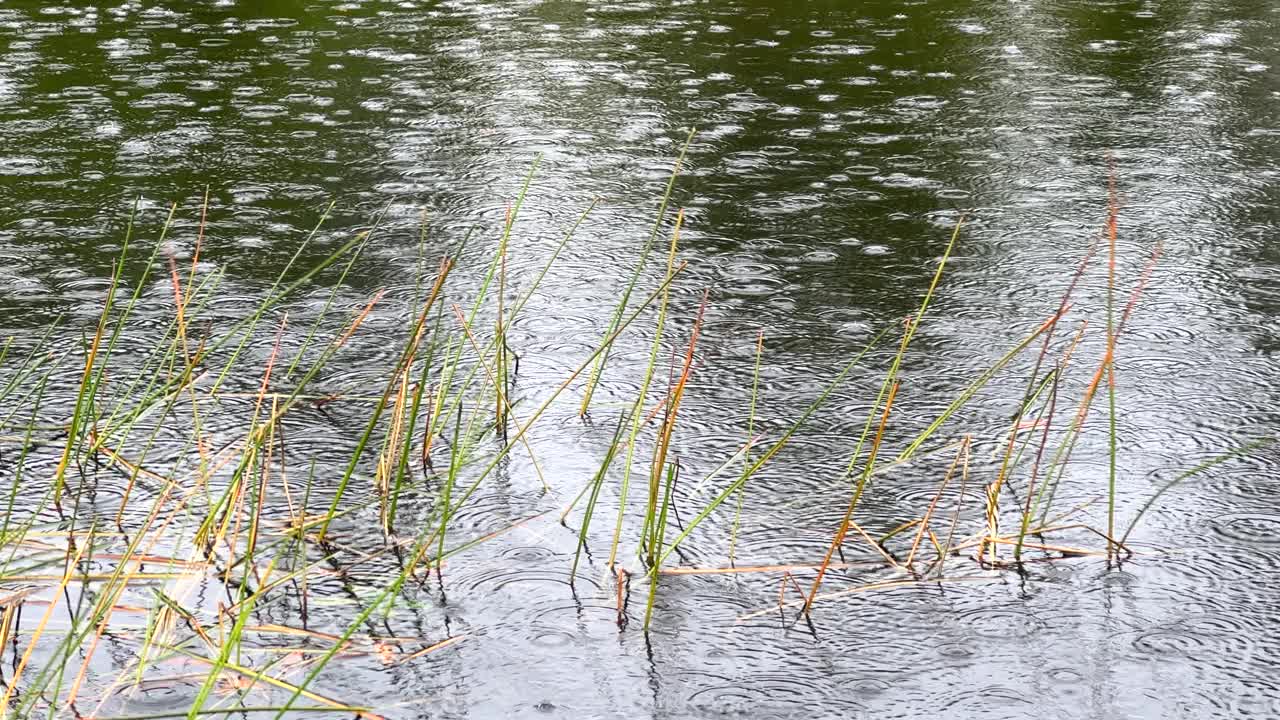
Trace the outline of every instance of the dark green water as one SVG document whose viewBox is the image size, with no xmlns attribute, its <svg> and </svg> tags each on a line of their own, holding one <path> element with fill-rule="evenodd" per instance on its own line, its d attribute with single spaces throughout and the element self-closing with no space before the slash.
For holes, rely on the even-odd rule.
<svg viewBox="0 0 1280 720">
<path fill-rule="evenodd" d="M 333 199 L 338 205 L 302 261 L 315 261 L 386 213 L 340 300 L 356 307 L 377 288 L 411 289 L 422 214 L 429 218 L 432 257 L 476 227 L 474 258 L 485 257 L 531 163 L 542 157 L 511 248 L 514 283 L 529 276 L 593 198 L 601 199 L 515 333 L 531 396 L 558 381 L 592 349 L 645 238 L 673 161 L 690 128 L 698 128 L 673 202 L 686 211 L 678 322 L 685 333 L 700 290 L 710 288 L 705 354 L 676 443 L 692 478 L 722 462 L 742 440 L 756 331 L 767 337 L 761 423 L 775 438 L 872 333 L 914 311 L 962 210 L 970 219 L 907 365 L 896 448 L 940 412 L 961 387 L 1050 314 L 1106 218 L 1110 176 L 1119 190 L 1119 278 L 1124 302 L 1155 249 L 1161 253 L 1119 349 L 1120 516 L 1126 521 L 1159 484 L 1233 446 L 1280 430 L 1280 212 L 1276 178 L 1280 149 L 1280 8 L 1259 0 L 984 2 L 407 2 L 207 2 L 100 6 L 0 2 L 0 333 L 30 339 L 58 312 L 87 325 L 96 314 L 134 201 L 144 235 L 153 241 L 173 201 L 181 203 L 167 250 L 180 259 L 193 252 L 204 191 L 210 198 L 204 267 L 225 270 L 229 308 L 259 298 Z M 1043 563 L 1023 574 L 959 567 L 982 580 L 851 596 L 820 609 L 811 628 L 770 616 L 741 619 L 776 600 L 779 576 L 681 576 L 663 587 L 652 633 L 616 627 L 612 580 L 599 551 L 574 593 L 566 583 L 577 536 L 551 520 L 589 478 L 609 441 L 610 422 L 579 423 L 570 400 L 535 438 L 553 493 L 517 463 L 467 510 L 460 524 L 477 535 L 547 509 L 552 515 L 482 547 L 445 576 L 444 591 L 385 621 L 386 635 L 469 638 L 423 664 L 387 670 L 367 658 L 341 663 L 317 681 L 330 695 L 369 703 L 390 717 L 1270 718 L 1279 715 L 1280 599 L 1280 460 L 1273 449 L 1217 467 L 1168 497 L 1137 534 L 1147 555 L 1116 569 L 1093 557 Z M 750 488 L 737 558 L 745 565 L 819 561 L 848 497 L 841 475 L 889 355 L 841 390 L 780 466 Z M 858 518 L 879 532 L 920 514 L 947 465 L 940 460 L 877 480 Z M 1026 380 L 1009 380 L 968 408 L 956 432 L 974 432 L 986 466 Z M 1107 484 L 1105 441 L 1093 434 L 1076 450 L 1064 507 L 1095 502 Z M 731 514 L 721 512 L 685 546 L 688 565 L 724 566 Z M 645 346 L 639 338 L 601 389 L 603 413 L 634 395 Z M 1100 263 L 1082 281 L 1073 318 L 1102 328 L 1106 276 Z M 379 375 L 361 361 L 386 354 L 374 338 L 325 381 L 335 388 L 355 388 Z M 120 714 L 185 710 L 194 690 L 181 684 L 123 703 Z M 377 586 L 373 570 L 332 590 L 331 630 L 350 620 L 349 597 Z M 315 425 L 315 444 L 350 448 L 359 428 Z M 849 588 L 881 577 L 850 572 L 828 581 Z M 293 609 L 264 610 L 263 622 L 294 624 Z M 1083 516 L 1094 526 L 1106 520 L 1097 502 Z M 352 544 L 380 542 L 350 529 Z M 134 651 L 121 639 L 114 662 Z M 1081 348 L 1097 356 L 1099 334 Z"/>
</svg>

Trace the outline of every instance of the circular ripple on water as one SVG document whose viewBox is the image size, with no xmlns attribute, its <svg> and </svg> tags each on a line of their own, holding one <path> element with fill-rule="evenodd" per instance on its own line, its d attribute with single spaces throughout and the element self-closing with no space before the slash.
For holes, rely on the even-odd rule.
<svg viewBox="0 0 1280 720">
<path fill-rule="evenodd" d="M 764 674 L 732 679 L 724 679 L 725 684 L 700 689 L 688 696 L 687 705 L 704 717 L 791 718 L 812 718 L 812 708 L 820 707 L 826 715 L 833 717 L 855 717 L 863 711 L 862 706 L 852 698 L 833 693 L 802 677 L 787 677 L 771 674 Z"/>
<path fill-rule="evenodd" d="M 1241 512 L 1222 515 L 1214 518 L 1211 524 L 1216 533 L 1229 539 L 1253 545 L 1272 546 L 1280 546 L 1280 516 L 1260 513 L 1247 513 Z"/>
<path fill-rule="evenodd" d="M 852 669 L 850 682 L 861 680 L 881 678 L 891 680 L 904 667 L 919 667 L 933 665 L 925 639 L 903 631 L 900 636 L 890 637 L 871 637 L 842 635 L 840 639 L 829 644 L 832 654 L 839 653 L 845 642 L 851 642 L 859 648 L 858 656 L 864 665 Z M 819 622 L 816 626 L 820 634 L 828 624 Z"/>
<path fill-rule="evenodd" d="M 1204 549 L 1190 549 L 1165 553 L 1160 548 L 1134 548 L 1143 555 L 1142 563 L 1130 566 L 1136 574 L 1133 585 L 1141 587 L 1143 594 L 1150 596 L 1180 598 L 1192 595 L 1208 607 L 1222 607 L 1224 603 L 1230 604 L 1229 594 L 1222 591 L 1233 573 L 1225 570 L 1223 565 L 1216 560 L 1217 550 L 1211 551 Z"/>
<path fill-rule="evenodd" d="M 720 577 L 671 576 L 663 578 L 655 601 L 653 631 L 658 634 L 682 632 L 686 623 L 709 624 L 727 626 L 736 622 L 738 618 L 757 609 L 763 599 L 729 592 Z M 633 577 L 628 612 L 633 619 L 643 616 L 648 587 Z M 764 604 L 774 600 L 770 597 Z"/>
<path fill-rule="evenodd" d="M 552 650 L 556 650 L 575 646 L 581 642 L 581 638 L 576 634 L 565 629 L 549 627 L 543 625 L 535 624 L 525 629 L 529 642 L 535 646 Z"/>
<path fill-rule="evenodd" d="M 938 645 L 935 649 L 938 655 L 942 657 L 944 662 L 948 664 L 961 665 L 966 665 L 973 658 L 977 655 L 977 650 L 973 644 L 966 642 L 950 642 Z"/>
<path fill-rule="evenodd" d="M 549 548 L 541 546 L 518 546 L 504 549 L 500 554 L 505 558 L 527 566 L 547 563 L 564 556 Z"/>
<path fill-rule="evenodd" d="M 1057 685 L 1064 684 L 1078 684 L 1084 682 L 1085 678 L 1084 674 L 1075 669 L 1067 667 L 1056 667 L 1045 670 L 1045 675 Z"/>
<path fill-rule="evenodd" d="M 573 633 L 579 640 L 591 640 L 600 641 L 616 637 L 617 608 L 611 597 L 608 605 L 600 599 L 588 599 L 580 597 L 580 601 L 567 603 L 558 601 L 548 601 L 527 609 L 527 616 L 530 626 L 553 627 L 560 626 L 561 631 L 568 632 L 563 626 L 569 622 L 574 622 Z M 632 604 L 630 609 L 635 609 L 636 605 Z"/>
<path fill-rule="evenodd" d="M 905 477 L 894 487 L 884 491 L 891 492 L 895 506 L 910 510 L 921 511 L 929 507 L 938 496 L 939 484 L 935 476 L 928 475 L 915 482 L 913 478 Z M 957 501 L 960 497 L 961 483 L 953 482 L 944 489 L 930 525 L 938 534 L 938 527 L 948 528 Z M 970 487 L 966 488 L 964 497 L 965 505 L 971 509 L 979 506 L 983 493 L 981 487 L 975 488 L 971 482 Z M 912 468 L 912 474 L 922 468 L 914 462 L 906 466 Z M 948 463 L 952 458 L 943 458 Z M 927 474 L 921 471 L 922 476 Z"/>
<path fill-rule="evenodd" d="M 190 705 L 192 700 L 198 693 L 201 681 L 173 677 L 160 680 L 145 680 L 140 684 L 120 691 L 111 704 L 117 699 L 124 701 L 121 709 L 133 711 L 121 714 L 143 714 L 136 711 L 143 710 L 157 712 L 167 710 L 177 710 Z"/>
<path fill-rule="evenodd" d="M 1194 659 L 1199 657 L 1208 649 L 1202 638 L 1193 634 L 1171 629 L 1157 629 L 1142 633 L 1133 639 L 1132 644 L 1140 655 L 1162 658 L 1174 657 L 1179 658 Z"/>
<path fill-rule="evenodd" d="M 1194 664 L 1224 667 L 1233 666 L 1243 660 L 1257 656 L 1259 628 L 1248 617 L 1216 613 L 1186 618 L 1138 633 L 1133 637 L 1132 648 L 1141 657 L 1163 659 L 1171 658 L 1190 661 Z"/>
<path fill-rule="evenodd" d="M 1081 592 L 1085 595 L 1092 595 L 1100 593 L 1124 592 L 1143 587 L 1142 580 L 1133 573 L 1126 570 L 1113 570 L 1098 577 L 1093 585 L 1085 586 Z"/>
<path fill-rule="evenodd" d="M 862 678 L 849 682 L 846 686 L 848 690 L 856 695 L 863 697 L 871 697 L 878 696 L 888 691 L 893 688 L 893 684 L 886 680 L 877 678 Z"/>
<path fill-rule="evenodd" d="M 1223 585 L 1229 584 L 1239 587 L 1238 583 L 1242 580 L 1248 584 L 1248 593 L 1280 592 L 1280 544 L 1228 545 L 1218 544 L 1204 551 L 1205 567 L 1202 572 L 1215 574 Z"/>
<path fill-rule="evenodd" d="M 472 570 L 456 570 L 445 569 L 445 586 L 448 593 L 473 594 L 478 597 L 488 597 L 500 592 L 517 592 L 523 594 L 534 592 L 568 596 L 576 589 L 579 594 L 594 593 L 600 590 L 600 584 L 592 577 L 579 573 L 574 584 L 570 583 L 568 568 L 561 570 L 513 566 Z"/>
<path fill-rule="evenodd" d="M 1044 627 L 1045 623 L 1028 610 L 1016 607 L 1007 606 L 1003 607 L 981 608 L 960 614 L 957 619 L 959 623 L 979 637 L 1014 639 L 1029 637 Z"/>
<path fill-rule="evenodd" d="M 943 694 L 932 699 L 932 705 L 940 710 L 938 717 L 971 718 L 1017 718 L 1021 720 L 1029 716 L 1033 708 L 1034 702 L 1023 693 L 1013 688 L 997 685 L 963 689 Z"/>
<path fill-rule="evenodd" d="M 1238 718 L 1273 718 L 1280 717 L 1280 684 L 1272 675 L 1248 678 L 1237 678 L 1234 683 L 1222 688 L 1222 697 L 1228 698 L 1229 717 Z"/>
</svg>

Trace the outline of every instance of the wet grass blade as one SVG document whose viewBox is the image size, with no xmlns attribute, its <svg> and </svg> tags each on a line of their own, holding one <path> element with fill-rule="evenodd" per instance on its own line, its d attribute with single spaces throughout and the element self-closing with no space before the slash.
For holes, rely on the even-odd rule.
<svg viewBox="0 0 1280 720">
<path fill-rule="evenodd" d="M 1125 543 L 1132 532 L 1141 520 L 1155 505 L 1163 495 L 1179 486 L 1188 480 L 1212 468 L 1235 458 L 1240 457 L 1277 442 L 1278 437 L 1264 437 L 1245 444 L 1209 459 L 1181 473 L 1172 480 L 1159 488 L 1140 508 L 1128 525 L 1119 540 L 1121 544 Z"/>
<path fill-rule="evenodd" d="M 677 181 L 696 132 L 696 128 L 691 128 L 675 162 L 665 190 L 659 205 L 657 216 L 649 236 L 642 248 L 632 275 L 624 287 L 618 304 L 605 334 L 606 338 L 615 334 L 623 317 L 627 311 L 631 296 L 642 276 L 650 255 L 659 235 Z M 579 411 L 579 416 L 585 416 L 588 412 L 593 395 L 607 364 L 611 342 L 595 362 L 589 375 Z"/>
<path fill-rule="evenodd" d="M 755 360 L 753 371 L 747 426 L 747 439 L 753 438 L 758 397 L 761 360 L 763 351 L 764 331 L 759 330 L 757 337 Z M 745 498 L 746 487 L 745 480 L 738 492 L 735 514 L 731 530 L 728 557 L 730 566 L 734 565 L 742 511 Z M 744 456 L 743 473 L 750 465 L 750 455 L 749 450 Z"/>
</svg>

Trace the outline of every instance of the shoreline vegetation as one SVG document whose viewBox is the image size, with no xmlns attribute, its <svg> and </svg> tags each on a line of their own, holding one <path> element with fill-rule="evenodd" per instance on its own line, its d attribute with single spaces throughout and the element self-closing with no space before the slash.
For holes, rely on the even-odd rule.
<svg viewBox="0 0 1280 720">
<path fill-rule="evenodd" d="M 426 582 L 448 587 L 448 562 L 538 517 L 553 517 L 579 534 L 569 576 L 579 578 L 591 529 L 609 538 L 609 553 L 592 561 L 609 569 L 619 631 L 648 631 L 663 584 L 676 576 L 770 574 L 778 591 L 740 621 L 768 614 L 801 623 L 834 599 L 910 585 L 966 581 L 964 570 L 1019 571 L 1028 564 L 1091 556 L 1113 567 L 1136 556 L 1130 533 L 1168 489 L 1269 440 L 1253 442 L 1184 471 L 1127 518 L 1118 517 L 1121 484 L 1115 357 L 1161 254 L 1155 246 L 1132 287 L 1117 286 L 1118 199 L 1113 178 L 1104 228 L 1084 254 L 1057 307 L 980 374 L 955 381 L 953 398 L 936 418 L 895 452 L 885 443 L 902 394 L 901 366 L 941 284 L 965 220 L 957 224 L 915 313 L 878 330 L 776 436 L 758 430 L 757 408 L 766 356 L 763 330 L 755 342 L 754 373 L 740 446 L 702 477 L 683 478 L 673 448 L 704 340 L 706 293 L 674 334 L 673 283 L 687 267 L 679 255 L 683 213 L 669 206 L 685 155 L 680 153 L 653 224 L 594 350 L 533 405 L 518 388 L 521 357 L 508 334 L 593 206 L 586 209 L 538 272 L 517 291 L 508 273 L 510 241 L 537 163 L 512 204 L 477 288 L 463 295 L 450 281 L 463 256 L 458 247 L 417 278 L 410 316 L 396 338 L 379 384 L 357 395 L 326 395 L 315 388 L 329 363 L 362 334 L 384 294 L 376 293 L 351 312 L 334 299 L 379 226 L 344 243 L 312 268 L 295 267 L 312 231 L 257 306 L 232 322 L 211 317 L 223 274 L 198 272 L 207 200 L 190 263 L 165 256 L 166 236 L 178 206 L 153 244 L 144 244 L 130 221 L 101 314 L 89 328 L 54 322 L 31 349 L 10 338 L 0 346 L 0 446 L 6 475 L 0 632 L 6 716 L 157 717 L 342 713 L 373 719 L 388 709 L 364 707 L 325 691 L 322 673 L 354 658 L 398 667 L 466 644 L 465 633 L 433 638 L 379 636 L 371 627 Z M 877 347 L 894 351 L 839 479 L 848 500 L 826 543 L 805 564 L 744 566 L 734 556 L 753 477 L 783 456 L 789 442 Z M 652 338 L 636 396 L 596 430 L 613 433 L 597 470 L 569 491 L 572 500 L 485 534 L 457 525 L 459 515 L 513 455 L 527 458 L 544 491 L 550 488 L 527 436 L 555 403 L 589 415 L 619 339 L 642 323 Z M 888 533 L 873 533 L 858 522 L 861 502 L 875 482 L 929 454 L 947 467 L 928 501 Z M 1001 436 L 994 475 L 973 470 L 973 438 L 947 423 L 996 376 L 1025 387 Z M 1107 474 L 1093 504 L 1066 506 L 1057 500 L 1088 417 L 1105 417 Z M 382 564 L 392 566 L 376 594 L 353 597 L 338 633 L 313 630 L 312 584 Z M 341 407 L 358 429 L 354 450 L 338 463 L 287 432 L 292 415 Z M 731 526 L 728 556 L 715 566 L 683 563 L 680 545 L 714 513 Z M 280 307 L 323 274 L 338 274 L 319 316 L 305 326 L 290 326 Z M 1104 323 L 1073 315 L 1077 285 L 1092 271 L 1106 274 Z M 137 712 L 130 699 L 166 683 L 184 687 L 182 712 Z M 831 573 L 853 566 L 881 570 L 870 583 L 826 589 Z M 166 317 L 139 319 L 145 291 L 160 287 L 170 296 Z M 1102 338 L 1102 358 L 1088 362 L 1077 353 L 1086 337 Z M 353 522 L 382 544 L 354 548 L 346 533 Z M 270 607 L 286 607 L 299 621 L 288 625 L 260 620 Z M 233 387 L 253 357 L 256 392 Z M 1008 378 L 1011 362 L 1034 358 L 1028 377 Z M 74 349 L 53 350 L 53 338 L 84 333 Z M 107 644 L 128 648 L 128 662 L 106 657 Z M 843 551 L 856 546 L 876 559 L 849 562 Z M 123 280 L 126 266 L 143 268 L 131 292 Z M 252 340 L 273 337 L 264 362 Z M 1083 378 L 1081 394 L 1068 394 L 1067 376 Z M 418 266 L 427 264 L 425 224 Z M 679 496 L 701 501 L 677 509 Z"/>
</svg>

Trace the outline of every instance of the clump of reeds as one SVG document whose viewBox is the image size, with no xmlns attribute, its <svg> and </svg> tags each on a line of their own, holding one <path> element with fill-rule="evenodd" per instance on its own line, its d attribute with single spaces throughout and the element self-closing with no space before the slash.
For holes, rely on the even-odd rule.
<svg viewBox="0 0 1280 720">
<path fill-rule="evenodd" d="M 387 300 L 380 291 L 344 309 L 338 291 L 380 229 L 381 218 L 307 269 L 295 267 L 321 226 L 319 222 L 255 305 L 231 322 L 209 310 L 226 276 L 200 267 L 207 199 L 188 264 L 164 255 L 177 204 L 154 241 L 142 242 L 131 216 L 101 313 L 88 329 L 56 320 L 33 342 L 4 341 L 0 352 L 0 437 L 10 482 L 0 534 L 6 596 L 0 599 L 0 649 L 12 659 L 0 706 L 15 717 L 127 710 L 131 695 L 173 676 L 198 677 L 187 713 L 329 711 L 373 718 L 377 710 L 325 694 L 316 681 L 330 664 L 353 656 L 401 666 L 465 640 L 463 635 L 400 639 L 371 631 L 370 618 L 391 612 L 452 558 L 548 511 L 484 535 L 459 537 L 454 520 L 512 453 L 526 453 L 545 493 L 563 491 L 543 478 L 528 435 L 553 404 L 583 382 L 579 413 L 586 416 L 614 348 L 637 321 L 649 322 L 652 335 L 637 395 L 619 411 L 600 464 L 559 517 L 576 520 L 579 548 L 568 571 L 576 575 L 604 497 L 616 501 L 606 561 L 621 625 L 627 624 L 630 584 L 646 582 L 645 628 L 653 621 L 661 577 L 695 573 L 782 573 L 778 604 L 808 614 L 818 602 L 852 593 L 955 578 L 957 556 L 991 569 L 1093 554 L 1115 563 L 1131 554 L 1128 531 L 1171 485 L 1159 490 L 1117 537 L 1118 460 L 1115 353 L 1160 252 L 1156 246 L 1121 310 L 1115 302 L 1119 205 L 1113 181 L 1105 232 L 1083 257 L 1055 311 L 964 386 L 940 415 L 892 454 L 886 443 L 899 406 L 912 400 L 899 372 L 939 290 L 963 228 L 956 226 L 917 311 L 903 323 L 887 322 L 777 437 L 765 438 L 755 425 L 766 336 L 758 335 L 742 445 L 704 475 L 686 483 L 677 454 L 680 421 L 712 329 L 704 318 L 711 296 L 702 293 L 684 336 L 669 338 L 669 318 L 683 307 L 674 292 L 684 214 L 667 212 L 684 154 L 682 150 L 652 228 L 600 342 L 534 407 L 521 406 L 516 380 L 521 359 L 509 332 L 592 208 L 587 208 L 520 292 L 509 273 L 510 243 L 534 173 L 531 169 L 500 230 L 478 287 L 464 295 L 453 281 L 469 238 L 428 261 L 424 220 L 416 283 L 379 386 L 334 394 L 318 389 L 331 363 L 349 349 Z M 896 336 L 897 347 L 837 484 L 849 499 L 829 541 L 808 564 L 737 566 L 738 535 L 750 480 L 772 463 L 877 345 Z M 998 472 L 986 479 L 972 473 L 972 436 L 935 440 L 951 418 L 1017 358 L 1038 345 L 1038 352 L 1001 444 Z M 1105 526 L 1084 520 L 1085 506 L 1062 508 L 1054 503 L 1098 391 L 1106 386 L 1109 466 Z M 951 454 L 928 505 L 877 537 L 860 517 L 861 502 L 882 474 L 904 471 L 920 455 Z M 1089 324 L 1082 319 L 1064 342 L 1057 336 L 1103 239 L 1107 249 L 1105 351 L 1067 418 L 1064 387 Z M 357 415 L 357 437 L 333 475 L 317 478 L 317 467 L 332 467 L 290 440 L 292 418 L 337 407 Z M 353 605 L 339 633 L 311 628 L 311 587 L 379 563 L 393 568 L 378 591 Z M 671 566 L 683 543 L 730 499 L 734 508 L 727 567 Z M 849 542 L 865 544 L 891 575 L 850 589 L 822 592 Z M 288 304 L 323 277 L 333 284 L 319 313 L 304 330 L 288 323 Z M 283 605 L 297 609 L 297 625 L 257 624 L 255 608 Z M 134 321 L 159 285 L 169 302 L 162 325 Z M 352 548 L 350 533 L 370 534 L 356 519 L 372 504 L 380 546 Z M 134 659 L 118 666 L 97 651 L 104 637 L 134 648 Z M 649 257 L 666 229 L 671 235 L 655 276 Z M 1100 547 L 1056 539 L 1066 533 L 1100 538 Z M 217 607 L 198 603 L 196 588 L 216 589 Z M 982 487 L 980 507 L 965 508 L 972 487 Z M 119 501 L 104 502 L 105 485 L 119 488 Z M 1184 472 L 1174 485 L 1229 457 Z"/>
</svg>

